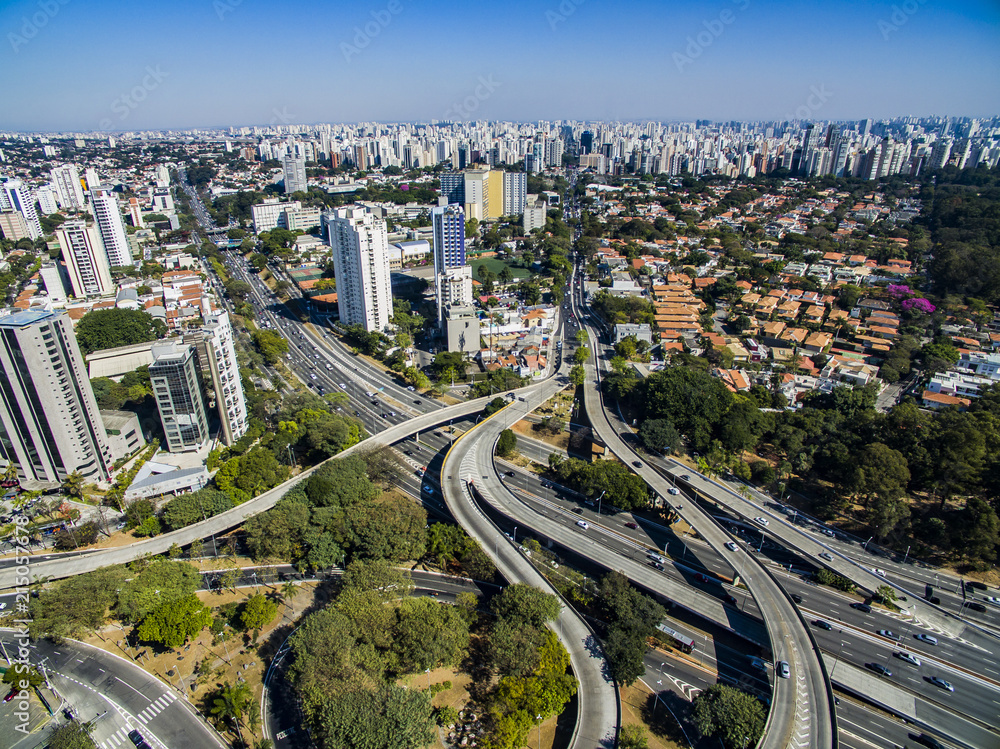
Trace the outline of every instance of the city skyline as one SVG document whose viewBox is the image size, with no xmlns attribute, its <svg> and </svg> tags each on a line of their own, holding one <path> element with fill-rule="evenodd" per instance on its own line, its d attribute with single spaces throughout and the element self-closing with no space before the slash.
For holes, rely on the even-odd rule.
<svg viewBox="0 0 1000 749">
<path fill-rule="evenodd" d="M 865 6 L 840 1 L 818 8 L 790 2 L 761 7 L 747 0 L 693 8 L 675 3 L 634 2 L 616 6 L 581 0 L 504 6 L 503 11 L 454 3 L 393 0 L 349 8 L 318 38 L 309 35 L 308 18 L 322 18 L 329 8 L 305 1 L 288 17 L 241 0 L 183 1 L 164 10 L 111 3 L 17 2 L 0 11 L 0 29 L 4 30 L 8 99 L 0 129 L 33 132 L 127 131 L 332 122 L 411 122 L 491 120 L 684 121 L 699 119 L 750 121 L 884 119 L 907 116 L 994 116 L 1000 96 L 1000 7 L 986 2 L 944 7 L 913 1 Z M 81 56 L 112 47 L 116 51 L 82 77 L 65 75 Z M 127 35 L 108 18 L 120 18 L 143 32 Z"/>
</svg>

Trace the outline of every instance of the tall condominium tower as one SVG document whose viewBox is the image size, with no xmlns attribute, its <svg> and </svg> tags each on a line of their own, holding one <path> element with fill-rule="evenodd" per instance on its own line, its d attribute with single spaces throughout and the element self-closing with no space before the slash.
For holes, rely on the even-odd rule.
<svg viewBox="0 0 1000 749">
<path fill-rule="evenodd" d="M 61 165 L 51 170 L 51 177 L 55 187 L 58 199 L 63 208 L 81 210 L 84 206 L 84 196 L 80 176 L 76 166 L 72 164 Z"/>
<path fill-rule="evenodd" d="M 0 207 L 7 207 L 20 213 L 23 218 L 31 239 L 36 239 L 42 236 L 43 232 L 33 199 L 27 187 L 19 179 L 7 179 L 1 186 L 5 197 L 0 203 Z"/>
<path fill-rule="evenodd" d="M 132 256 L 116 195 L 107 187 L 97 187 L 91 193 L 91 201 L 97 227 L 100 234 L 109 265 L 113 267 L 128 266 L 132 264 Z"/>
<path fill-rule="evenodd" d="M 348 206 L 325 214 L 335 271 L 340 319 L 346 325 L 359 324 L 367 331 L 384 331 L 393 313 L 389 268 L 386 223 L 361 206 Z"/>
<path fill-rule="evenodd" d="M 465 243 L 465 215 L 461 205 L 438 205 L 431 210 L 435 281 L 435 292 L 439 322 L 444 322 L 446 308 L 453 304 L 468 305 L 472 304 L 472 268 L 466 264 Z"/>
<path fill-rule="evenodd" d="M 285 194 L 290 195 L 295 192 L 308 192 L 305 168 L 305 160 L 304 156 L 291 155 L 286 155 L 283 161 Z"/>
<path fill-rule="evenodd" d="M 74 296 L 79 297 L 109 294 L 114 290 L 107 255 L 103 247 L 100 234 L 96 226 L 88 223 L 84 220 L 69 220 L 60 225 L 56 232 L 62 251 Z"/>
<path fill-rule="evenodd" d="M 231 445 L 246 433 L 248 424 L 247 408 L 237 360 L 232 326 L 226 311 L 205 314 L 205 323 L 200 332 L 190 337 L 195 340 L 201 369 L 210 379 L 221 424 L 221 438 L 226 445 Z M 186 335 L 185 342 L 189 340 Z"/>
<path fill-rule="evenodd" d="M 506 216 L 519 215 L 524 213 L 526 203 L 527 187 L 527 174 L 522 172 L 503 172 L 503 202 L 502 214 Z"/>
<path fill-rule="evenodd" d="M 58 483 L 75 471 L 92 482 L 109 479 L 112 461 L 111 450 L 69 316 L 52 312 L 20 311 L 0 319 L 0 455 L 9 462 L 17 464 L 19 477 L 24 481 Z"/>
<path fill-rule="evenodd" d="M 169 452 L 179 452 L 197 450 L 209 437 L 208 425 L 194 347 L 172 341 L 154 344 L 152 348 L 153 362 L 149 367 L 152 388 L 156 398 Z"/>
</svg>

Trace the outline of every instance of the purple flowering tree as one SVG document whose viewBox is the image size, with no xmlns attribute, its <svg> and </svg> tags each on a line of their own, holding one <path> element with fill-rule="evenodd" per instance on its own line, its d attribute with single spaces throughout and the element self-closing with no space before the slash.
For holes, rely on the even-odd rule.
<svg viewBox="0 0 1000 749">
<path fill-rule="evenodd" d="M 905 300 L 900 304 L 904 312 L 922 314 L 930 314 L 937 310 L 935 306 L 927 300 L 922 298 L 910 298 Z"/>
</svg>

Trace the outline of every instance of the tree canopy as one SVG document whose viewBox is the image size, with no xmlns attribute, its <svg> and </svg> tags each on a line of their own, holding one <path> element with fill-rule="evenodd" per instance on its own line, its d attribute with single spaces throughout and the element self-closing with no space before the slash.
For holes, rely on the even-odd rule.
<svg viewBox="0 0 1000 749">
<path fill-rule="evenodd" d="M 158 325 L 152 316 L 146 311 L 117 308 L 96 310 L 86 313 L 77 323 L 75 329 L 78 343 L 84 355 L 104 349 L 153 341 L 165 334 L 166 329 L 162 322 Z"/>
</svg>

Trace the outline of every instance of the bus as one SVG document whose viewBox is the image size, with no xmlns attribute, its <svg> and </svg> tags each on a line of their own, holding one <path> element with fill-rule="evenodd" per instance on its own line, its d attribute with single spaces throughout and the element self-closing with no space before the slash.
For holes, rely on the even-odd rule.
<svg viewBox="0 0 1000 749">
<path fill-rule="evenodd" d="M 668 644 L 685 653 L 692 653 L 694 646 L 694 641 L 664 624 L 660 622 L 656 629 L 663 634 L 661 638 Z"/>
</svg>

